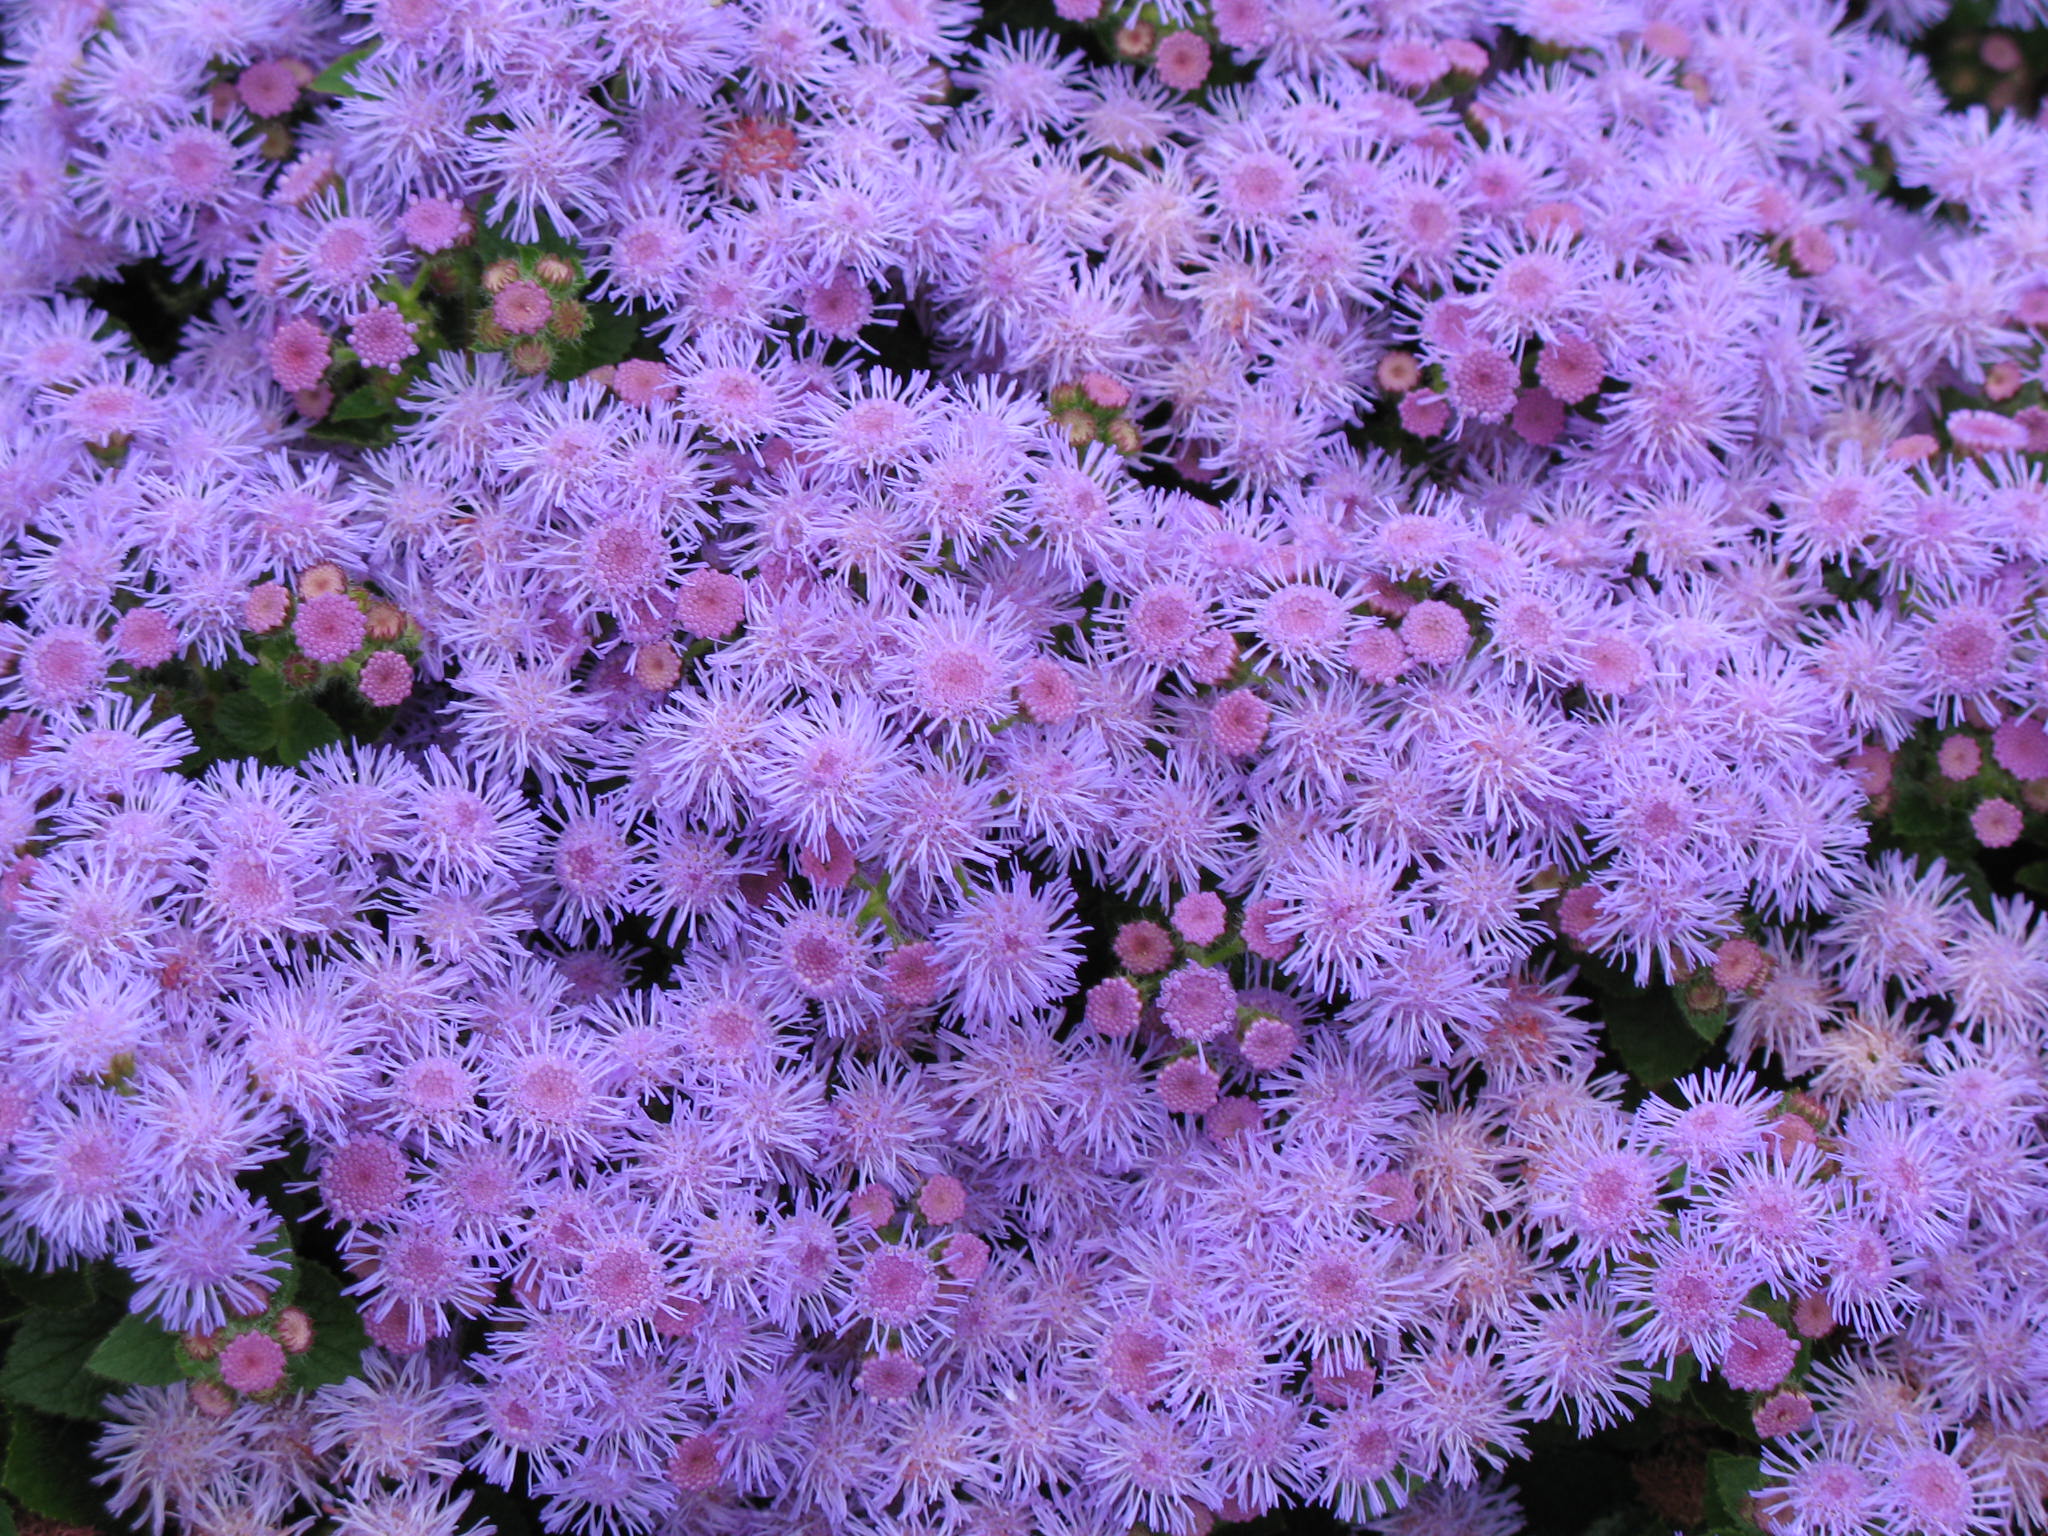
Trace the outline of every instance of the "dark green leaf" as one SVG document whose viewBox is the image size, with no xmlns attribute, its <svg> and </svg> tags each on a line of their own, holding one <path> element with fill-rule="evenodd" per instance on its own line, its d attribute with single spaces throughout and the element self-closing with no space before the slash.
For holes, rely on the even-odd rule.
<svg viewBox="0 0 2048 1536">
<path fill-rule="evenodd" d="M 1721 1378 L 1701 1378 L 1695 1382 L 1686 1400 L 1687 1404 L 1702 1417 L 1746 1440 L 1753 1439 L 1756 1433 L 1749 1398 L 1731 1387 Z"/>
<path fill-rule="evenodd" d="M 391 408 L 391 400 L 374 386 L 367 385 L 352 391 L 337 402 L 326 419 L 330 421 L 341 422 L 372 419 L 387 414 Z"/>
<path fill-rule="evenodd" d="M 27 1305 L 55 1310 L 74 1310 L 91 1305 L 96 1296 L 91 1269 L 80 1267 L 43 1273 L 8 1264 L 0 1266 L 0 1283 Z"/>
<path fill-rule="evenodd" d="M 86 1362 L 88 1370 L 112 1381 L 134 1385 L 170 1385 L 184 1378 L 177 1336 L 145 1318 L 132 1314 L 122 1319 L 95 1349 Z"/>
<path fill-rule="evenodd" d="M 1757 1458 L 1715 1453 L 1709 1457 L 1706 1514 L 1708 1523 L 1717 1530 L 1748 1534 L 1758 1529 L 1746 1514 L 1752 1494 L 1761 1482 L 1760 1463 Z"/>
<path fill-rule="evenodd" d="M 478 223 L 472 238 L 472 245 L 479 263 L 486 267 L 499 260 L 516 259 L 530 251 L 532 247 L 515 244 L 502 231 L 487 223 Z"/>
<path fill-rule="evenodd" d="M 214 726 L 223 741 L 233 750 L 241 754 L 256 755 L 268 752 L 277 745 L 278 733 L 274 707 L 250 692 L 235 692 L 222 698 L 215 712 Z"/>
<path fill-rule="evenodd" d="M 27 1410 L 14 1411 L 1 1487 L 30 1512 L 67 1525 L 91 1525 L 105 1518 L 104 1505 L 91 1484 L 90 1437 L 71 1424 Z"/>
<path fill-rule="evenodd" d="M 1685 1015 L 1694 1032 L 1704 1041 L 1710 1043 L 1718 1040 L 1726 1028 L 1728 1018 L 1724 1009 L 1704 1013 L 1687 1010 Z"/>
<path fill-rule="evenodd" d="M 11 1507 L 4 1499 L 0 1499 L 0 1536 L 17 1536 L 16 1526 Z"/>
<path fill-rule="evenodd" d="M 535 209 L 536 238 L 528 242 L 515 242 L 504 229 L 485 223 L 474 232 L 473 244 L 478 260 L 484 265 L 503 259 L 519 260 L 551 251 L 577 262 L 578 244 L 562 236 L 544 209 Z"/>
<path fill-rule="evenodd" d="M 1652 992 L 1636 998 L 1608 997 L 1601 1000 L 1600 1018 L 1608 1045 L 1636 1081 L 1649 1088 L 1661 1087 L 1691 1069 L 1704 1053 L 1707 1043 L 1692 1026 L 1667 992 Z"/>
<path fill-rule="evenodd" d="M 1652 1380 L 1651 1393 L 1655 1399 L 1669 1403 L 1675 1403 L 1681 1399 L 1697 1376 L 1696 1358 L 1689 1353 L 1676 1360 L 1669 1377 Z"/>
<path fill-rule="evenodd" d="M 369 1342 L 354 1304 L 341 1294 L 340 1283 L 325 1267 L 310 1261 L 301 1261 L 297 1303 L 313 1322 L 314 1335 L 312 1345 L 304 1354 L 289 1358 L 290 1378 L 295 1388 L 310 1389 L 343 1381 L 358 1374 L 362 1352 Z"/>
<path fill-rule="evenodd" d="M 375 52 L 378 45 L 371 43 L 343 54 L 313 79 L 308 88 L 312 91 L 332 95 L 354 96 L 360 94 L 351 83 L 351 77 L 357 66 Z"/>
<path fill-rule="evenodd" d="M 1893 830 L 1902 839 L 1932 838 L 1945 840 L 1959 828 L 1960 817 L 1934 803 L 1919 785 L 1909 782 L 1896 785 L 1890 819 Z"/>
<path fill-rule="evenodd" d="M 583 334 L 560 351 L 549 371 L 551 377 L 561 381 L 571 380 L 596 368 L 614 364 L 625 358 L 641 333 L 637 324 L 628 316 L 602 302 L 589 302 L 589 322 Z"/>
<path fill-rule="evenodd" d="M 296 1263 L 288 1229 L 281 1225 L 278 1234 L 259 1246 L 259 1253 L 276 1254 L 282 1258 L 285 1266 L 278 1278 L 278 1285 L 271 1298 L 271 1305 L 277 1308 L 295 1303 L 302 1276 L 300 1266 Z"/>
<path fill-rule="evenodd" d="M 1685 987 L 1673 987 L 1671 995 L 1674 1003 L 1689 1026 L 1702 1040 L 1711 1043 L 1719 1039 L 1726 1028 L 1728 1018 L 1725 1003 L 1715 1008 L 1702 1010 L 1687 1005 Z M 1720 995 L 1717 988 L 1712 995 Z"/>
<path fill-rule="evenodd" d="M 50 1415 L 96 1420 L 107 1387 L 86 1370 L 86 1363 L 118 1314 L 116 1303 L 102 1303 L 91 1308 L 69 1311 L 35 1308 L 20 1320 L 0 1371 L 0 1395 Z"/>
<path fill-rule="evenodd" d="M 2048 894 L 2048 860 L 2031 862 L 2021 867 L 2014 876 L 2015 881 L 2021 888 L 2042 894 Z"/>
<path fill-rule="evenodd" d="M 280 670 L 276 666 L 259 665 L 249 670 L 247 685 L 249 693 L 273 706 L 283 703 L 288 696 L 287 685 Z"/>
<path fill-rule="evenodd" d="M 375 418 L 334 423 L 323 422 L 313 426 L 307 434 L 314 439 L 371 447 L 387 445 L 395 439 L 391 421 L 386 415 Z"/>
<path fill-rule="evenodd" d="M 313 1219 L 311 1206 L 304 1191 L 294 1186 L 308 1177 L 301 1156 L 292 1156 L 273 1160 L 246 1174 L 241 1183 L 281 1217 L 286 1230 L 293 1225 Z M 299 1271 L 295 1267 L 287 1281 L 287 1291 L 299 1281 Z"/>
<path fill-rule="evenodd" d="M 297 698 L 288 701 L 274 711 L 276 749 L 280 761 L 287 765 L 295 764 L 316 749 L 341 740 L 344 734 L 334 720 L 308 698 Z"/>
</svg>

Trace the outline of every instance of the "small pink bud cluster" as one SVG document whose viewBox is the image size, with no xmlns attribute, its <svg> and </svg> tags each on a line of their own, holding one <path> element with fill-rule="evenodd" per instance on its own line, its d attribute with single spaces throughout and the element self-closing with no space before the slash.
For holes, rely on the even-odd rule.
<svg viewBox="0 0 2048 1536">
<path fill-rule="evenodd" d="M 1139 431 L 1126 412 L 1134 397 L 1129 386 L 1106 372 L 1093 371 L 1084 374 L 1077 383 L 1052 390 L 1050 404 L 1053 421 L 1076 449 L 1097 442 L 1108 443 L 1127 458 L 1138 453 L 1143 443 Z M 1206 50 L 1202 62 L 1206 71 Z"/>
<path fill-rule="evenodd" d="M 325 562 L 300 573 L 296 591 L 280 582 L 266 581 L 251 589 L 244 600 L 245 627 L 259 635 L 274 635 L 288 628 L 297 650 L 282 663 L 288 683 L 307 687 L 318 680 L 324 667 L 348 671 L 364 699 L 376 707 L 394 707 L 411 695 L 414 677 L 411 663 L 404 651 L 392 647 L 405 641 L 412 627 L 404 612 L 360 584 L 352 584 L 338 566 Z"/>
<path fill-rule="evenodd" d="M 267 1311 L 236 1319 L 208 1333 L 187 1333 L 179 1342 L 179 1352 L 190 1374 L 188 1390 L 194 1403 L 209 1417 L 225 1417 L 241 1397 L 268 1400 L 285 1388 L 289 1359 L 306 1354 L 314 1342 L 315 1328 L 310 1316 L 300 1307 L 278 1305 L 275 1301 Z"/>
<path fill-rule="evenodd" d="M 562 348 L 582 336 L 590 324 L 590 308 L 579 296 L 584 282 L 580 264 L 566 255 L 548 252 L 502 258 L 484 267 L 480 280 L 486 307 L 477 321 L 471 344 L 476 351 L 504 353 L 518 373 L 537 376 L 552 367 Z"/>
</svg>

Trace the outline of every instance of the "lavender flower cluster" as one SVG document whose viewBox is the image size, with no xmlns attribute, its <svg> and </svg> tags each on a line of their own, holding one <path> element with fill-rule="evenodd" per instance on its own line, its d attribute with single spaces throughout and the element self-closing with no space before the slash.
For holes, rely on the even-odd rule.
<svg viewBox="0 0 2048 1536">
<path fill-rule="evenodd" d="M 2039 841 L 2048 809 L 2047 483 L 2048 135 L 2028 120 L 1951 109 L 1906 44 L 1927 4 L 1875 5 L 1870 25 L 1808 0 L 1059 0 L 1063 29 L 989 30 L 967 0 L 12 0 L 0 161 L 0 1256 L 31 1268 L 113 1261 L 139 1317 L 177 1338 L 178 1378 L 112 1397 L 98 1445 L 110 1505 L 154 1531 L 430 1536 L 477 1529 L 477 1480 L 529 1494 L 550 1533 L 1194 1533 L 1307 1502 L 1400 1536 L 1519 1529 L 1505 1473 L 1545 1420 L 1592 1434 L 1689 1378 L 1740 1393 L 1764 1456 L 1746 1521 L 1783 1536 L 1948 1536 L 2048 1526 L 2048 941 L 2033 905 L 1912 846 L 1904 807 L 1938 804 L 1988 858 Z M 290 1164 L 328 1226 L 372 1344 L 350 1380 L 299 1391 L 287 1371 L 314 1329 L 279 1287 L 293 1260 L 261 1171 Z M 1630 1082 L 1598 1000 L 1657 998 L 1727 1059 Z M 90 301 L 139 270 L 210 299 L 156 359 Z"/>
</svg>

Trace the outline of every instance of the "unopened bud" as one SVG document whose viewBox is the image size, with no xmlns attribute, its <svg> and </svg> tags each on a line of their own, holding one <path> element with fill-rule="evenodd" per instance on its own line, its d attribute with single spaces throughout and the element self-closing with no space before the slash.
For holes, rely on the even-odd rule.
<svg viewBox="0 0 2048 1536">
<path fill-rule="evenodd" d="M 589 308 L 579 301 L 564 298 L 554 305 L 549 324 L 550 332 L 562 340 L 572 340 L 581 335 L 589 327 Z"/>
<path fill-rule="evenodd" d="M 520 342 L 509 351 L 509 359 L 515 371 L 521 374 L 531 376 L 543 373 L 553 364 L 553 350 L 546 342 L 536 338 L 530 338 Z"/>
<path fill-rule="evenodd" d="M 850 1215 L 871 1227 L 879 1229 L 895 1218 L 896 1211 L 895 1196 L 885 1187 L 878 1184 L 868 1184 L 855 1193 L 849 1204 Z"/>
<path fill-rule="evenodd" d="M 1421 379 L 1420 365 L 1412 353 L 1398 349 L 1387 352 L 1380 360 L 1376 372 L 1377 381 L 1381 389 L 1391 394 L 1404 394 L 1414 388 Z"/>
<path fill-rule="evenodd" d="M 285 614 L 291 613 L 291 595 L 280 582 L 266 582 L 251 589 L 242 606 L 242 623 L 260 635 L 267 635 L 285 622 Z"/>
<path fill-rule="evenodd" d="M 312 1345 L 315 1335 L 314 1325 L 308 1313 L 296 1307 L 286 1307 L 281 1311 L 274 1327 L 275 1337 L 288 1354 L 296 1355 L 305 1353 Z"/>
<path fill-rule="evenodd" d="M 675 686 L 680 677 L 681 663 L 673 647 L 665 643 L 655 643 L 637 647 L 633 653 L 632 674 L 636 682 L 651 691 L 665 693 Z"/>
<path fill-rule="evenodd" d="M 404 611 L 389 603 L 374 600 L 366 611 L 366 638 L 375 641 L 395 641 L 404 634 L 408 622 Z"/>
</svg>

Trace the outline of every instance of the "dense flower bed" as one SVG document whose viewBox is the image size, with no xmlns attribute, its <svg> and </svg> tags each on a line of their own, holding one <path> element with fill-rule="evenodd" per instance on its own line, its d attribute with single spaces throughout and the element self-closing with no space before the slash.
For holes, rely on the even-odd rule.
<svg viewBox="0 0 2048 1536">
<path fill-rule="evenodd" d="M 47 0 L 12 3 L 0 123 L 0 1199 L 8 1515 L 212 1536 L 504 1531 L 1186 1536 L 1304 1506 L 1400 1536 L 1575 1529 L 1963 1536 L 2048 1525 L 2048 935 L 2027 892 L 2046 892 L 2048 137 L 2019 108 L 2036 39 L 1894 0 L 1853 19 L 1809 0 L 1081 0 L 988 14 L 967 0 Z"/>
</svg>

